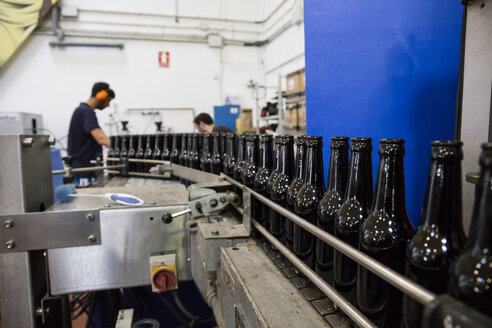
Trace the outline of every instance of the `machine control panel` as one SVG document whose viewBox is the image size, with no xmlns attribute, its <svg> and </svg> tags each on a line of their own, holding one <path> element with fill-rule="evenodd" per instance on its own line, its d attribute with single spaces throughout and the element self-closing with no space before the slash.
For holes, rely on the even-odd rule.
<svg viewBox="0 0 492 328">
<path fill-rule="evenodd" d="M 177 275 L 176 268 L 176 254 L 167 254 L 163 255 L 154 255 L 150 257 L 151 283 L 153 292 L 160 293 L 168 290 L 177 289 L 178 285 Z"/>
</svg>

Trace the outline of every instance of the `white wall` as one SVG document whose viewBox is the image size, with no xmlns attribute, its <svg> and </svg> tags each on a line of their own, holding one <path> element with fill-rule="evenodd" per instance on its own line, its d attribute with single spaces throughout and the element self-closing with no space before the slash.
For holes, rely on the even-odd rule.
<svg viewBox="0 0 492 328">
<path fill-rule="evenodd" d="M 92 84 L 97 81 L 107 81 L 116 92 L 116 98 L 108 109 L 98 113 L 99 121 L 105 132 L 116 133 L 108 124 L 113 120 L 130 120 L 134 134 L 154 130 L 153 117 L 127 113 L 128 108 L 194 108 L 196 112 L 213 112 L 213 106 L 223 104 L 225 96 L 234 96 L 243 108 L 255 108 L 252 90 L 246 86 L 251 79 L 261 84 L 277 85 L 277 73 L 284 74 L 304 66 L 302 24 L 292 26 L 264 47 L 242 46 L 243 42 L 261 41 L 271 36 L 296 16 L 293 12 L 300 0 L 287 0 L 279 7 L 281 0 L 272 1 L 266 6 L 263 1 L 217 0 L 198 0 L 178 1 L 178 22 L 175 21 L 175 0 L 160 1 L 154 0 L 139 1 L 119 0 L 96 1 L 66 0 L 62 4 L 77 6 L 79 14 L 77 18 L 63 18 L 59 24 L 66 34 L 65 42 L 124 43 L 124 49 L 82 47 L 66 48 L 52 48 L 47 43 L 57 40 L 50 30 L 50 23 L 48 19 L 0 71 L 0 111 L 22 111 L 42 114 L 45 127 L 61 140 L 66 135 L 72 111 L 78 104 L 88 98 Z M 186 111 L 162 112 L 164 125 L 176 131 L 192 131 L 192 114 Z M 227 44 L 222 48 L 210 48 L 206 42 L 208 33 L 219 33 Z M 158 68 L 158 51 L 169 51 L 171 55 L 170 68 Z M 279 11 L 265 23 L 257 24 L 278 7 Z M 172 42 L 177 38 L 183 41 L 192 39 L 197 42 Z M 129 13 L 108 13 L 103 10 L 109 10 Z M 291 60 L 293 56 L 299 56 L 289 63 L 282 65 L 285 61 Z"/>
<path fill-rule="evenodd" d="M 473 209 L 475 185 L 466 182 L 465 175 L 470 172 L 479 172 L 478 160 L 481 152 L 480 143 L 487 142 L 489 125 L 491 100 L 492 68 L 491 60 L 492 56 L 492 13 L 492 7 L 488 4 L 482 7 L 480 1 L 469 5 L 467 10 L 466 46 L 465 53 L 463 95 L 461 138 L 464 144 L 463 149 L 464 154 L 463 167 L 463 173 L 464 227 L 468 229 Z"/>
</svg>

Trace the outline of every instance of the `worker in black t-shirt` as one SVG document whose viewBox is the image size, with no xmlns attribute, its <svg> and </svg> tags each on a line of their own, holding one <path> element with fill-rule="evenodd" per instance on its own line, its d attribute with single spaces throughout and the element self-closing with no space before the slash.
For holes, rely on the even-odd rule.
<svg viewBox="0 0 492 328">
<path fill-rule="evenodd" d="M 115 98 L 115 92 L 109 88 L 109 84 L 102 82 L 98 82 L 93 86 L 90 98 L 85 102 L 80 104 L 75 110 L 72 116 L 68 136 L 68 155 L 72 157 L 72 168 L 86 167 L 90 166 L 90 161 L 96 159 L 97 155 L 102 155 L 102 146 L 110 147 L 110 139 L 103 131 L 99 125 L 95 112 L 96 109 L 102 110 L 110 105 L 111 100 Z M 87 173 L 78 173 L 73 175 L 79 184 L 84 185 L 94 180 L 95 175 L 92 171 Z"/>
<path fill-rule="evenodd" d="M 233 130 L 226 126 L 222 125 L 214 125 L 214 122 L 210 115 L 209 115 L 205 113 L 201 113 L 195 117 L 193 122 L 196 129 L 200 132 L 212 133 L 213 132 L 234 132 Z"/>
</svg>

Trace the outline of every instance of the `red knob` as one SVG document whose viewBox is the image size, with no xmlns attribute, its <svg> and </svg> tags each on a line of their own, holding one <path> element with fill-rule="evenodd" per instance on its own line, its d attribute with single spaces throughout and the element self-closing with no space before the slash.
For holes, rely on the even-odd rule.
<svg viewBox="0 0 492 328">
<path fill-rule="evenodd" d="M 158 289 L 162 291 L 165 291 L 171 288 L 175 285 L 175 273 L 172 271 L 166 268 L 162 268 L 155 272 L 152 279 L 154 286 Z"/>
</svg>

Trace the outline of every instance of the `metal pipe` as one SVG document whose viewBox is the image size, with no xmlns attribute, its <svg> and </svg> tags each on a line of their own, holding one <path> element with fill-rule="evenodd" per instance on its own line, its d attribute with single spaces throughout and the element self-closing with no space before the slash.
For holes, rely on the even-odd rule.
<svg viewBox="0 0 492 328">
<path fill-rule="evenodd" d="M 281 243 L 262 226 L 254 220 L 252 220 L 254 227 L 276 248 L 296 267 L 315 285 L 336 304 L 360 327 L 377 327 L 356 308 L 342 296 L 332 287 L 328 285 L 325 281 Z"/>
<path fill-rule="evenodd" d="M 108 169 L 118 169 L 123 168 L 126 166 L 122 164 L 119 165 L 101 166 L 88 167 L 80 168 L 72 168 L 71 171 L 72 173 L 89 172 L 98 171 Z M 64 174 L 66 173 L 66 168 L 61 170 L 53 170 L 51 175 Z"/>
<path fill-rule="evenodd" d="M 390 268 L 384 265 L 326 232 L 319 228 L 311 224 L 306 220 L 288 210 L 258 193 L 250 189 L 252 195 L 257 199 L 309 232 L 372 272 L 393 286 L 425 306 L 431 303 L 436 297 L 436 295 Z M 240 188 L 247 188 L 225 174 L 221 173 L 221 179 L 224 179 Z"/>
<path fill-rule="evenodd" d="M 107 48 L 112 48 L 123 49 L 125 44 L 121 43 L 92 43 L 72 42 L 49 42 L 50 47 L 86 47 Z"/>
</svg>

